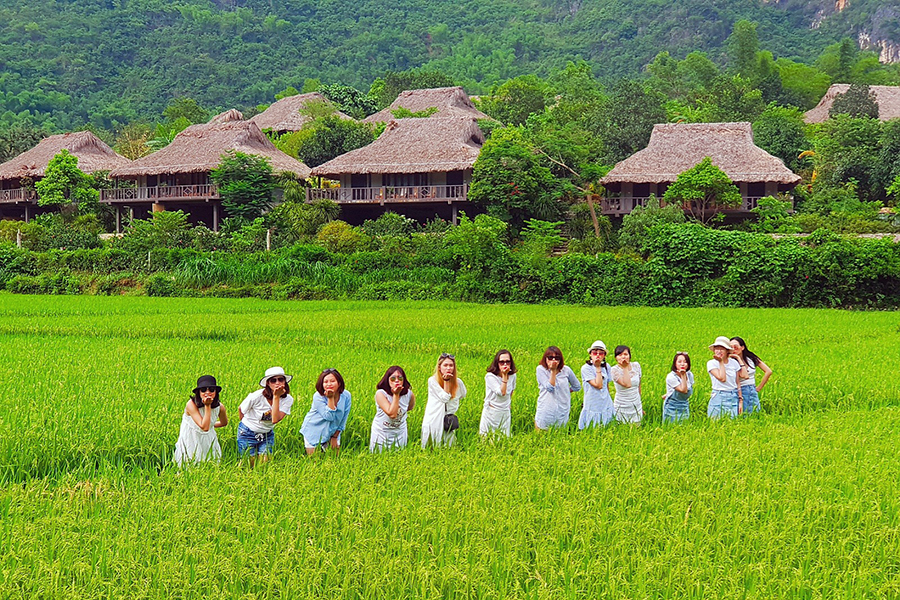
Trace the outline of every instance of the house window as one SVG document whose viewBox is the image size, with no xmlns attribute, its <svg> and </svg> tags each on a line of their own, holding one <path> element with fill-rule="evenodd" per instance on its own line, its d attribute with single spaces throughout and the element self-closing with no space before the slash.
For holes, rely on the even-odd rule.
<svg viewBox="0 0 900 600">
<path fill-rule="evenodd" d="M 350 188 L 365 188 L 370 187 L 370 174 L 351 174 L 350 183 Z"/>
<path fill-rule="evenodd" d="M 387 174 L 383 176 L 384 185 L 387 187 L 407 187 L 428 186 L 428 173 L 408 173 L 406 174 Z"/>
<path fill-rule="evenodd" d="M 762 197 L 766 195 L 765 186 L 765 182 L 753 182 L 747 184 L 747 197 Z"/>
</svg>

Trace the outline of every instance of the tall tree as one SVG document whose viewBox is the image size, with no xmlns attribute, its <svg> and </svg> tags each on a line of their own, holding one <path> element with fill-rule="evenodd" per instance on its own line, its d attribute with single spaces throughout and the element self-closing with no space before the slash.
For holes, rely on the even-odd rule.
<svg viewBox="0 0 900 600">
<path fill-rule="evenodd" d="M 668 204 L 675 204 L 681 206 L 695 218 L 704 223 L 708 223 L 718 212 L 722 208 L 740 206 L 742 200 L 740 192 L 724 171 L 714 165 L 709 157 L 705 157 L 700 163 L 678 175 L 675 182 L 670 185 L 664 195 L 664 201 Z"/>
<path fill-rule="evenodd" d="M 869 118 L 878 119 L 880 110 L 875 93 L 870 89 L 869 85 L 853 83 L 845 93 L 836 96 L 829 111 L 829 118 L 839 114 L 846 114 L 854 118 Z"/>
<path fill-rule="evenodd" d="M 210 173 L 210 178 L 218 187 L 223 206 L 229 216 L 250 220 L 257 218 L 271 206 L 276 183 L 271 166 L 266 158 L 251 154 L 233 151 L 223 155 L 219 166 Z"/>
<path fill-rule="evenodd" d="M 51 159 L 45 172 L 44 177 L 35 183 L 35 188 L 38 194 L 38 203 L 42 206 L 76 204 L 81 212 L 95 211 L 100 192 L 91 185 L 92 179 L 78 168 L 78 157 L 64 149 Z"/>
</svg>

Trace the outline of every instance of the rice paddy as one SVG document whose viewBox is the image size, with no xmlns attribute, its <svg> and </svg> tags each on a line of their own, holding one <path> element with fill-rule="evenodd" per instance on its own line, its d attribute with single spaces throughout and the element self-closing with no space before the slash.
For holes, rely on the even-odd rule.
<svg viewBox="0 0 900 600">
<path fill-rule="evenodd" d="M 900 505 L 898 485 L 900 314 L 805 310 L 673 309 L 431 303 L 295 302 L 0 295 L 0 598 L 585 598 L 900 598 Z M 532 424 L 537 391 L 533 370 L 546 345 L 559 345 L 576 373 L 592 341 L 599 338 L 608 345 L 629 344 L 644 370 L 645 425 L 578 432 L 574 427 L 581 395 L 574 396 L 571 429 L 537 435 Z M 704 417 L 710 384 L 704 365 L 716 335 L 740 335 L 776 372 L 761 396 L 766 415 L 714 424 Z M 238 404 L 272 364 L 293 373 L 294 411 L 276 427 L 276 459 L 263 469 L 238 466 L 235 439 Z M 219 432 L 223 461 L 178 473 L 170 461 L 187 395 L 200 374 L 216 375 L 232 422 Z M 326 366 L 341 370 L 354 401 L 340 456 L 305 457 L 299 429 L 318 374 Z M 424 452 L 417 445 L 427 380 L 443 351 L 454 353 L 470 396 L 461 403 L 458 447 Z M 374 385 L 390 364 L 404 365 L 421 402 L 410 416 L 410 448 L 373 457 L 367 451 Z M 513 439 L 483 444 L 476 435 L 484 391 L 483 373 L 495 351 L 510 348 L 519 369 L 519 386 L 513 398 Z M 688 350 L 698 379 L 689 424 L 659 425 L 664 382 L 674 351 Z"/>
</svg>

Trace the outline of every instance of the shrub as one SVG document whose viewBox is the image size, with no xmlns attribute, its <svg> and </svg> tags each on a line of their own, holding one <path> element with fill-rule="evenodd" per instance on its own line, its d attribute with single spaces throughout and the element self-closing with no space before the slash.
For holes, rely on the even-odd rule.
<svg viewBox="0 0 900 600">
<path fill-rule="evenodd" d="M 316 241 L 324 247 L 328 252 L 343 254 L 350 254 L 361 248 L 366 241 L 364 235 L 344 221 L 336 220 L 325 224 L 319 231 L 316 236 Z"/>
</svg>

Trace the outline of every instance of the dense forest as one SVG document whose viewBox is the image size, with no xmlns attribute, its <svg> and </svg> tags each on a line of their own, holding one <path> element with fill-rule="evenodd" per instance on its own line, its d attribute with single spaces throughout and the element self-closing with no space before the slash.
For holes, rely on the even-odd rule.
<svg viewBox="0 0 900 600">
<path fill-rule="evenodd" d="M 461 0 L 453 3 L 430 0 L 216 0 L 185 0 L 175 3 L 158 0 L 4 0 L 0 5 L 0 123 L 12 124 L 26 119 L 54 131 L 90 126 L 114 130 L 134 121 L 155 121 L 172 98 L 188 96 L 209 107 L 246 109 L 270 101 L 281 90 L 311 79 L 354 86 L 366 92 L 372 81 L 388 72 L 422 67 L 444 73 L 472 93 L 485 93 L 495 84 L 526 73 L 545 77 L 574 60 L 585 60 L 603 83 L 637 76 L 662 48 L 679 59 L 693 51 L 703 51 L 719 65 L 724 61 L 726 40 L 738 18 L 757 22 L 761 45 L 779 58 L 811 64 L 827 46 L 846 36 L 871 40 L 900 39 L 899 10 L 883 2 L 859 2 L 834 15 L 834 3 L 809 0 L 768 3 L 749 0 L 684 0 L 677 2 L 658 0 Z"/>
</svg>

